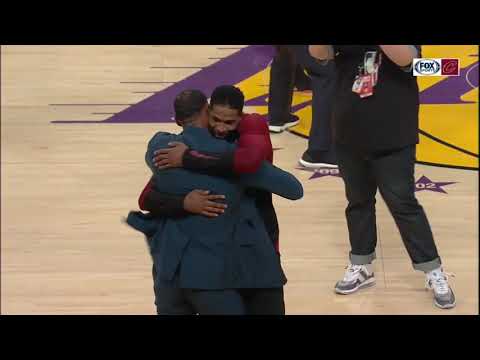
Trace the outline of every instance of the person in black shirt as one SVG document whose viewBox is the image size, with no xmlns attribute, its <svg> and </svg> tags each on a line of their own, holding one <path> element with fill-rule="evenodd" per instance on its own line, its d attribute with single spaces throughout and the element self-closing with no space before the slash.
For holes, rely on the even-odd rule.
<svg viewBox="0 0 480 360">
<path fill-rule="evenodd" d="M 375 209 L 375 196 L 378 188 L 396 223 L 414 268 L 426 273 L 426 287 L 433 290 L 435 304 L 442 309 L 455 307 L 455 297 L 442 266 L 428 221 L 424 211 L 414 195 L 414 169 L 416 145 L 419 141 L 418 132 L 419 92 L 417 82 L 411 71 L 413 59 L 421 56 L 421 47 L 417 45 L 310 45 L 309 50 L 312 56 L 324 64 L 334 59 L 337 72 L 337 87 L 335 92 L 333 108 L 333 133 L 340 173 L 344 181 L 348 203 L 346 215 L 351 247 L 350 263 L 343 279 L 336 284 L 335 289 L 338 294 L 350 294 L 362 288 L 374 285 L 375 281 L 371 263 L 374 259 L 377 240 Z"/>
</svg>

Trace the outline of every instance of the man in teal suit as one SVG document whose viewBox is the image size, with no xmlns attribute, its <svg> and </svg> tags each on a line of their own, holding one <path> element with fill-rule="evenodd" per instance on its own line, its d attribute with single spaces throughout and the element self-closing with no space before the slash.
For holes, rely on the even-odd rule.
<svg viewBox="0 0 480 360">
<path fill-rule="evenodd" d="M 183 122 L 184 132 L 179 135 L 158 132 L 149 143 L 146 160 L 154 175 L 153 179 L 159 191 L 175 194 L 185 194 L 195 189 L 204 188 L 216 193 L 225 195 L 228 206 L 224 214 L 213 219 L 193 215 L 181 218 L 168 218 L 145 221 L 143 227 L 150 226 L 153 236 L 148 240 L 156 271 L 156 286 L 162 288 L 176 288 L 181 290 L 186 302 L 199 314 L 245 314 L 245 305 L 240 292 L 282 288 L 286 281 L 278 256 L 255 206 L 253 199 L 245 195 L 245 189 L 250 186 L 270 191 L 286 198 L 297 199 L 303 196 L 301 184 L 291 175 L 265 162 L 256 173 L 242 176 L 238 178 L 217 178 L 179 168 L 164 170 L 158 170 L 152 162 L 154 151 L 176 141 L 184 142 L 189 148 L 204 152 L 224 152 L 234 149 L 235 145 L 211 136 L 207 128 L 208 116 L 206 98 L 205 105 L 200 112 L 179 120 Z M 177 96 L 176 103 L 187 102 L 202 96 L 201 92 L 187 91 Z"/>
</svg>

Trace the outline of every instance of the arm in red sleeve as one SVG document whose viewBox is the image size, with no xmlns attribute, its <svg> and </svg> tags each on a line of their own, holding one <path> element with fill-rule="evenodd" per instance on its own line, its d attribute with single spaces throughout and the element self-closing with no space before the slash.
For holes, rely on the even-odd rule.
<svg viewBox="0 0 480 360">
<path fill-rule="evenodd" d="M 189 215 L 183 206 L 185 195 L 176 195 L 165 193 L 161 193 L 155 190 L 152 179 L 150 180 L 145 187 L 140 196 L 138 201 L 140 209 L 144 211 L 148 211 L 156 217 L 176 217 Z"/>
<path fill-rule="evenodd" d="M 261 115 L 255 114 L 248 114 L 243 117 L 237 130 L 240 136 L 235 151 L 221 154 L 206 153 L 202 153 L 192 150 L 188 150 L 183 157 L 183 167 L 189 170 L 202 172 L 216 176 L 228 176 L 232 174 L 239 174 L 252 173 L 258 170 L 261 164 L 264 160 L 273 161 L 273 153 L 268 126 L 265 119 Z"/>
<path fill-rule="evenodd" d="M 238 128 L 240 135 L 238 142 L 238 146 L 234 154 L 234 172 L 241 174 L 246 173 L 252 173 L 257 171 L 263 161 L 266 160 L 272 162 L 273 158 L 273 152 L 267 123 L 263 116 L 256 114 L 248 114 L 243 117 Z"/>
<path fill-rule="evenodd" d="M 151 192 L 153 184 L 153 180 L 151 178 L 143 190 L 138 200 L 139 208 L 144 211 L 148 211 L 145 207 L 145 199 L 147 196 L 149 192 Z"/>
</svg>

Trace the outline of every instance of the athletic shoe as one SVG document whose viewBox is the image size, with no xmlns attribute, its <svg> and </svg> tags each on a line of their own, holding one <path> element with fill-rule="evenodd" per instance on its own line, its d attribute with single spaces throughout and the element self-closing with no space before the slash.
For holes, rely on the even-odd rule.
<svg viewBox="0 0 480 360">
<path fill-rule="evenodd" d="M 336 168 L 338 167 L 335 160 L 333 159 L 331 155 L 326 152 L 320 151 L 313 152 L 306 150 L 299 161 L 301 165 L 307 168 L 315 169 L 327 167 L 330 168 Z"/>
<path fill-rule="evenodd" d="M 297 125 L 300 121 L 298 116 L 291 114 L 289 119 L 288 122 L 283 123 L 273 122 L 269 122 L 269 128 L 270 132 L 276 133 L 280 133 L 289 128 Z"/>
<path fill-rule="evenodd" d="M 343 280 L 336 283 L 335 290 L 336 293 L 345 295 L 353 293 L 357 291 L 362 288 L 370 287 L 375 285 L 374 273 L 369 271 L 366 265 L 355 265 L 351 264 L 347 266 L 345 274 Z"/>
<path fill-rule="evenodd" d="M 440 268 L 427 273 L 426 274 L 426 281 L 425 285 L 427 290 L 433 290 L 434 298 L 434 302 L 436 306 L 443 309 L 447 309 L 455 307 L 456 303 L 455 296 L 451 288 L 448 283 L 448 274 L 443 272 L 443 268 Z"/>
</svg>

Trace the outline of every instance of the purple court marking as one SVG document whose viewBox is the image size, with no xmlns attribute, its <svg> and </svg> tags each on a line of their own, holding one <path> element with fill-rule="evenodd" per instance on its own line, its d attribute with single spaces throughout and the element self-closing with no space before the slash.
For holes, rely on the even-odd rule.
<svg viewBox="0 0 480 360">
<path fill-rule="evenodd" d="M 57 124 L 103 124 L 104 122 L 104 120 L 94 121 L 96 120 L 67 120 L 65 121 L 53 121 L 50 123 Z"/>
<path fill-rule="evenodd" d="M 267 99 L 269 94 L 266 94 L 249 100 L 245 102 L 245 106 L 268 106 L 268 104 Z M 291 107 L 291 113 L 295 113 L 311 105 L 312 104 L 312 100 L 308 100 Z"/>
<path fill-rule="evenodd" d="M 268 94 L 264 95 L 262 95 L 255 98 L 253 98 L 245 102 L 245 106 L 268 106 L 267 100 L 268 96 Z"/>
<path fill-rule="evenodd" d="M 180 67 L 170 67 L 158 66 L 149 67 L 152 69 L 202 69 L 206 67 L 189 67 L 191 66 L 184 67 L 178 66 Z"/>
<path fill-rule="evenodd" d="M 472 89 L 478 87 L 479 72 L 478 67 L 478 61 L 476 64 L 477 66 L 475 67 L 471 67 L 469 71 L 467 72 L 465 76 L 467 82 Z"/>
<path fill-rule="evenodd" d="M 124 104 L 130 106 L 101 122 L 105 123 L 167 123 L 172 122 L 173 112 L 172 105 L 175 97 L 180 91 L 190 88 L 201 89 L 208 97 L 215 87 L 222 84 L 236 84 L 267 68 L 275 53 L 273 46 L 269 45 L 253 45 L 242 48 L 234 47 L 225 47 L 217 49 L 234 49 L 238 51 L 210 65 L 178 82 L 158 82 L 154 81 L 120 82 L 124 83 L 153 84 L 171 84 L 136 104 Z M 470 103 L 460 99 L 461 96 L 471 90 L 472 85 L 478 88 L 478 61 L 461 70 L 460 76 L 445 78 L 438 83 L 420 93 L 420 100 L 422 104 L 466 104 Z M 268 93 L 256 98 L 247 100 L 245 106 L 267 106 Z M 312 99 L 291 107 L 293 113 L 311 105 Z M 79 121 L 56 121 L 53 123 L 74 123 Z M 264 83 L 257 86 L 269 86 Z M 74 107 L 79 104 L 69 104 Z M 84 104 L 88 105 L 102 105 L 100 104 Z M 79 123 L 89 123 L 86 120 Z M 110 104 L 119 106 L 122 104 Z"/>
<path fill-rule="evenodd" d="M 225 58 L 226 57 L 210 57 L 207 59 L 214 60 L 221 60 Z"/>
<path fill-rule="evenodd" d="M 322 178 L 326 176 L 339 177 L 341 177 L 340 173 L 338 169 L 339 168 L 333 168 L 325 167 L 316 169 L 312 169 L 302 166 L 300 166 L 296 168 L 296 169 L 305 171 L 313 173 L 311 177 L 308 179 L 310 180 L 318 178 Z"/>
<path fill-rule="evenodd" d="M 312 104 L 312 100 L 309 100 L 302 103 L 296 105 L 291 108 L 292 109 L 292 113 L 295 113 L 301 110 L 306 107 L 310 106 Z"/>
<path fill-rule="evenodd" d="M 49 106 L 130 106 L 135 104 L 49 104 Z"/>
<path fill-rule="evenodd" d="M 173 82 L 157 81 L 124 81 L 126 82 L 121 82 L 119 83 L 126 84 L 174 84 L 177 82 Z"/>
<path fill-rule="evenodd" d="M 181 91 L 187 89 L 201 89 L 208 97 L 214 88 L 222 84 L 228 84 L 232 85 L 236 84 L 266 68 L 273 57 L 274 53 L 274 48 L 269 45 L 253 45 L 244 48 L 225 58 L 212 64 L 174 84 L 103 121 L 103 123 L 168 123 L 172 122 L 173 112 L 173 102 L 177 94 Z M 53 123 L 87 123 L 90 121 L 76 121 L 69 120 L 65 121 L 56 121 Z"/>
<path fill-rule="evenodd" d="M 415 182 L 415 192 L 420 191 L 428 190 L 429 191 L 437 192 L 445 194 L 448 194 L 442 187 L 447 185 L 456 184 L 456 182 L 436 182 L 431 180 L 425 176 L 423 176 Z"/>
<path fill-rule="evenodd" d="M 415 192 L 420 191 L 425 191 L 423 190 L 429 191 L 442 193 L 447 194 L 449 194 L 441 187 L 457 183 L 455 182 L 436 182 L 432 181 L 428 178 L 425 176 L 421 176 L 415 183 Z"/>
<path fill-rule="evenodd" d="M 431 180 L 425 176 L 421 176 L 415 183 L 415 192 L 422 191 L 429 191 L 447 194 L 448 193 L 442 187 L 458 183 L 456 182 L 435 182 Z M 342 178 L 340 172 L 338 168 L 330 168 L 326 167 L 317 169 L 313 169 L 307 168 L 303 166 L 299 166 L 295 169 L 313 173 L 309 180 L 317 179 L 318 178 L 322 178 L 326 176 L 338 177 Z"/>
<path fill-rule="evenodd" d="M 463 101 L 461 98 L 464 94 L 472 90 L 472 85 L 478 88 L 478 61 L 460 70 L 460 76 L 449 77 L 426 89 L 420 93 L 420 104 L 465 104 L 476 103 L 471 101 Z"/>
</svg>

